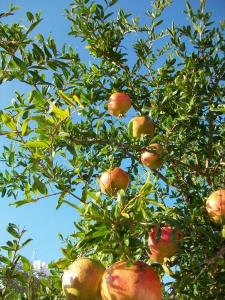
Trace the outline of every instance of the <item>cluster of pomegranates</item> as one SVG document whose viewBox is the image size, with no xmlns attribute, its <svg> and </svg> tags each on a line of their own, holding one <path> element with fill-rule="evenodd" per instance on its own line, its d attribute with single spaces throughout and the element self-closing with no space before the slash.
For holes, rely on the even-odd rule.
<svg viewBox="0 0 225 300">
<path fill-rule="evenodd" d="M 157 274 L 150 266 L 143 262 L 139 261 L 135 262 L 125 261 L 120 261 L 115 263 L 107 269 L 105 269 L 100 262 L 89 258 L 79 258 L 70 265 L 64 272 L 62 279 L 62 285 L 64 293 L 68 300 L 158 300 L 162 299 L 161 291 L 160 280 Z"/>
<path fill-rule="evenodd" d="M 126 190 L 128 186 L 129 179 L 127 174 L 120 169 L 116 168 L 113 170 L 109 170 L 103 173 L 100 179 L 100 188 L 102 192 L 110 195 L 115 196 L 117 192 L 116 186 L 118 185 L 118 189 L 122 189 Z M 155 126 L 152 120 L 147 116 L 135 116 L 130 122 L 129 127 L 131 127 L 131 134 L 133 138 L 138 139 L 145 135 L 150 137 L 150 138 L 154 136 Z M 124 116 L 131 107 L 131 101 L 130 96 L 123 92 L 118 92 L 113 94 L 112 94 L 108 101 L 108 110 L 110 114 L 115 116 L 120 117 Z M 162 153 L 163 149 L 162 145 L 156 143 L 150 144 L 148 149 L 141 154 L 141 160 L 143 164 L 152 169 L 156 169 L 161 167 L 163 162 L 161 158 Z"/>
<path fill-rule="evenodd" d="M 130 121 L 129 126 L 131 129 L 131 133 L 133 138 L 138 139 L 147 134 L 150 138 L 154 136 L 155 126 L 152 120 L 147 116 L 136 116 Z M 108 102 L 108 110 L 110 114 L 119 117 L 124 116 L 131 106 L 131 101 L 130 96 L 122 92 L 118 92 L 111 95 Z M 143 152 L 141 156 L 141 160 L 143 164 L 152 169 L 156 169 L 162 167 L 162 161 L 161 156 L 163 151 L 163 147 L 159 144 L 155 143 L 149 145 L 149 149 Z"/>
<path fill-rule="evenodd" d="M 62 285 L 65 296 L 70 300 L 162 300 L 160 280 L 157 274 L 149 265 L 144 262 L 140 261 L 131 262 L 127 261 L 121 261 L 117 262 L 105 270 L 101 263 L 89 258 L 79 258 L 68 267 L 64 272 L 62 280 Z M 179 245 L 183 237 L 183 233 L 173 228 L 169 225 L 160 228 L 156 227 L 152 228 L 149 233 L 148 244 L 150 252 L 150 258 L 154 261 L 162 264 L 165 258 L 169 258 L 175 254 L 179 249 Z M 115 197 L 120 189 L 127 190 L 129 183 L 129 175 L 119 167 L 115 167 L 104 172 L 101 176 L 99 182 L 99 186 L 102 193 Z M 221 189 L 212 193 L 206 201 L 206 209 L 210 218 L 213 222 L 222 224 L 225 220 L 225 190 Z M 131 101 L 129 96 L 124 93 L 115 93 L 110 98 L 108 102 L 108 109 L 110 114 L 119 117 L 123 116 L 131 106 Z M 155 128 L 154 123 L 146 116 L 137 116 L 131 120 L 132 126 L 132 134 L 135 139 L 139 138 L 143 135 L 153 136 Z M 152 169 L 156 169 L 161 167 L 163 162 L 161 156 L 163 149 L 161 145 L 157 144 L 151 144 L 148 150 L 142 153 L 141 160 L 143 164 Z"/>
</svg>

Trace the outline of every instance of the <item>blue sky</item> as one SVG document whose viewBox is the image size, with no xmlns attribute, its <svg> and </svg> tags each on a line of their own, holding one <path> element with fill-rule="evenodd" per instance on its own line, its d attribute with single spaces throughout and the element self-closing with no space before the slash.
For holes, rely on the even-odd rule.
<svg viewBox="0 0 225 300">
<path fill-rule="evenodd" d="M 47 198 L 35 204 L 16 208 L 12 206 L 8 207 L 7 199 L 0 199 L 0 246 L 10 237 L 5 231 L 6 226 L 10 222 L 14 223 L 26 228 L 28 232 L 26 236 L 35 239 L 23 252 L 28 258 L 33 260 L 40 259 L 48 262 L 61 256 L 60 251 L 60 243 L 57 234 L 59 232 L 66 236 L 74 230 L 73 222 L 77 219 L 77 215 L 75 211 L 65 205 L 58 210 L 55 209 L 56 205 L 56 199 L 52 198 Z M 17 20 L 26 20 L 25 12 L 28 10 L 32 12 L 42 11 L 43 20 L 36 30 L 47 36 L 50 31 L 58 44 L 69 43 L 79 52 L 83 60 L 88 63 L 89 59 L 88 52 L 80 42 L 67 35 L 69 30 L 70 24 L 64 17 L 64 8 L 68 7 L 72 1 L 52 0 L 28 0 L 14 0 L 10 1 L 6 0 L 0 0 L 0 12 L 6 10 L 10 2 L 16 5 L 21 6 L 21 10 L 17 12 L 15 17 L 11 17 L 7 20 L 11 22 Z M 8 105 L 14 96 L 15 89 L 21 92 L 28 92 L 30 87 L 14 82 L 9 82 L 0 86 L 0 109 Z M 143 0 L 119 0 L 115 8 L 115 12 L 120 6 L 134 13 L 134 15 L 140 15 L 143 22 L 147 21 L 144 13 L 147 8 L 150 8 L 151 1 Z M 175 0 L 172 6 L 164 13 L 165 23 L 169 27 L 173 19 L 177 23 L 181 23 L 186 22 L 184 14 L 180 13 L 185 9 L 185 1 L 181 0 Z M 217 21 L 225 18 L 225 0 L 206 0 L 207 9 L 213 12 L 213 19 Z M 189 2 L 196 7 L 200 1 L 193 0 Z M 0 148 L 6 142 L 2 138 L 0 144 Z"/>
</svg>

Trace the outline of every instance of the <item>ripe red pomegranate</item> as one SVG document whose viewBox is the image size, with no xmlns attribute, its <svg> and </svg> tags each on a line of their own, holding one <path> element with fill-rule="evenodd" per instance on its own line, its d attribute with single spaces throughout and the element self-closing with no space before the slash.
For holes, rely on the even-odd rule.
<svg viewBox="0 0 225 300">
<path fill-rule="evenodd" d="M 155 126 L 152 120 L 147 116 L 137 116 L 131 120 L 129 126 L 132 126 L 132 131 L 131 133 L 132 137 L 136 138 L 140 138 L 143 135 L 148 135 L 151 137 L 153 137 L 154 136 Z"/>
<path fill-rule="evenodd" d="M 100 189 L 102 193 L 107 194 L 108 194 L 111 196 L 115 196 L 120 189 L 127 190 L 129 182 L 129 177 L 127 173 L 120 168 L 119 167 L 115 167 L 117 168 L 106 170 L 101 176 L 99 182 Z"/>
<path fill-rule="evenodd" d="M 105 272 L 102 279 L 101 288 L 101 292 L 102 300 L 161 300 L 162 298 L 160 280 L 157 274 L 150 266 L 143 262 L 139 261 L 133 263 L 124 261 L 121 261 L 114 264 L 108 269 Z"/>
<path fill-rule="evenodd" d="M 62 279 L 62 287 L 64 294 L 68 300 L 101 300 L 100 293 L 100 285 L 103 274 L 105 270 L 101 263 L 92 259 L 83 257 L 85 258 L 80 258 L 75 261 L 64 271 Z"/>
<path fill-rule="evenodd" d="M 206 202 L 206 209 L 208 213 L 210 218 L 214 223 L 221 224 L 225 221 L 225 189 L 220 189 L 218 190 L 213 192 L 208 198 Z"/>
<path fill-rule="evenodd" d="M 182 239 L 183 238 L 183 234 L 179 231 L 174 230 L 171 226 L 166 226 L 161 228 L 161 235 L 159 240 L 157 242 L 158 229 L 156 228 L 152 228 L 149 235 L 148 242 L 149 248 L 151 253 L 150 258 L 155 261 L 159 263 L 163 263 L 164 262 L 164 258 L 169 258 L 175 254 L 178 251 L 179 247 L 179 243 Z"/>
<path fill-rule="evenodd" d="M 129 96 L 125 93 L 121 92 L 117 92 L 117 93 L 112 94 L 108 101 L 108 110 L 110 114 L 116 116 L 120 117 L 126 114 L 126 113 L 129 109 L 131 106 L 131 100 Z"/>
<path fill-rule="evenodd" d="M 149 147 L 154 150 L 144 151 L 146 152 L 142 153 L 141 158 L 142 163 L 151 169 L 156 169 L 161 167 L 163 163 L 163 161 L 160 157 L 163 151 L 163 147 L 159 144 L 155 143 L 149 146 Z"/>
</svg>

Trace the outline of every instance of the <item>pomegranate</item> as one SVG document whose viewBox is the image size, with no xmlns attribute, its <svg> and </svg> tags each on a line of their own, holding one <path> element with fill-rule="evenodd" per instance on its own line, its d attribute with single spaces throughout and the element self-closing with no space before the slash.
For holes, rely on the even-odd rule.
<svg viewBox="0 0 225 300">
<path fill-rule="evenodd" d="M 159 263 L 163 263 L 164 262 L 164 258 L 169 258 L 175 254 L 178 251 L 179 247 L 179 243 L 183 237 L 183 234 L 179 231 L 174 230 L 171 226 L 166 226 L 161 228 L 161 235 L 159 240 L 157 242 L 158 229 L 156 228 L 152 228 L 149 235 L 148 242 L 149 248 L 151 253 L 150 258 L 155 261 Z"/>
<path fill-rule="evenodd" d="M 139 261 L 133 263 L 124 261 L 121 261 L 114 264 L 108 269 L 105 272 L 102 279 L 101 288 L 101 292 L 102 300 L 161 300 L 162 298 L 160 280 L 157 274 L 150 266 L 143 262 Z"/>
<path fill-rule="evenodd" d="M 110 114 L 116 116 L 120 117 L 126 114 L 126 113 L 129 109 L 131 106 L 131 100 L 129 96 L 125 93 L 121 92 L 117 92 L 117 93 L 112 94 L 108 101 L 108 110 Z"/>
<path fill-rule="evenodd" d="M 218 190 L 213 192 L 208 198 L 206 202 L 206 209 L 211 220 L 215 223 L 220 224 L 224 223 L 225 219 L 225 189 L 220 189 Z"/>
<path fill-rule="evenodd" d="M 62 278 L 62 287 L 64 294 L 68 300 L 101 300 L 100 293 L 100 284 L 105 268 L 101 264 L 101 263 L 92 259 L 83 257 L 78 259 L 71 264 L 64 272 Z"/>
<path fill-rule="evenodd" d="M 127 190 L 129 182 L 129 177 L 127 173 L 120 168 L 119 167 L 115 167 L 117 168 L 106 170 L 101 176 L 99 182 L 100 189 L 102 193 L 107 194 L 108 194 L 111 196 L 115 196 L 120 189 Z"/>
<path fill-rule="evenodd" d="M 153 151 L 149 150 L 150 151 L 144 151 L 146 152 L 142 153 L 141 158 L 142 163 L 151 169 L 156 169 L 161 167 L 163 163 L 163 161 L 160 157 L 163 151 L 163 147 L 159 144 L 155 143 L 156 144 L 152 144 L 151 143 L 150 148 L 154 150 Z"/>
<path fill-rule="evenodd" d="M 130 124 L 132 124 L 132 134 L 131 132 L 132 137 L 136 138 L 140 138 L 143 135 L 148 135 L 151 137 L 153 137 L 154 136 L 155 126 L 152 120 L 147 116 L 137 116 L 130 121 Z"/>
</svg>

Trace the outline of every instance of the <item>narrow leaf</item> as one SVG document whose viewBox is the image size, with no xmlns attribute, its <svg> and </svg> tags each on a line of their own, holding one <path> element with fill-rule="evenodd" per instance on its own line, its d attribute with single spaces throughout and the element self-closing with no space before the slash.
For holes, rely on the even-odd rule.
<svg viewBox="0 0 225 300">
<path fill-rule="evenodd" d="M 58 94 L 61 98 L 65 100 L 66 103 L 75 108 L 76 108 L 75 104 L 74 104 L 73 100 L 60 90 L 58 90 Z"/>
<path fill-rule="evenodd" d="M 84 108 L 83 104 L 82 104 L 80 99 L 78 98 L 79 97 L 74 94 L 72 95 L 74 100 L 82 107 L 80 108 Z"/>
<path fill-rule="evenodd" d="M 25 147 L 31 148 L 35 147 L 40 148 L 48 148 L 49 146 L 49 144 L 45 141 L 29 141 L 25 143 L 24 146 Z"/>
</svg>

